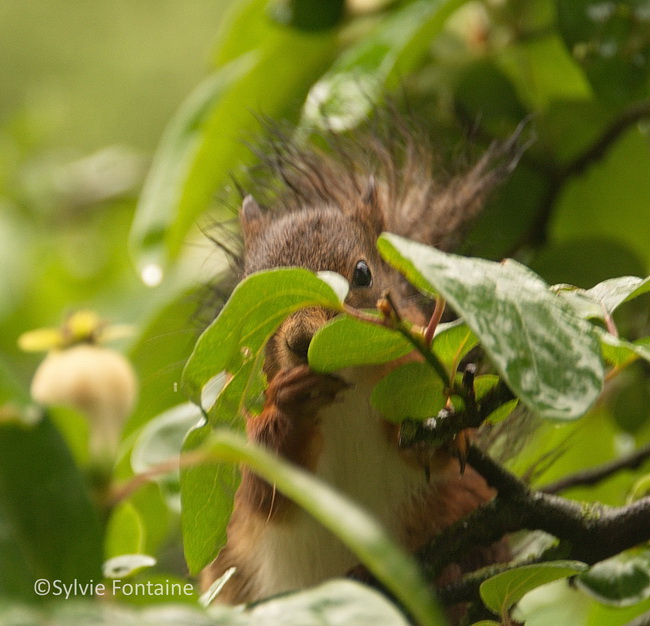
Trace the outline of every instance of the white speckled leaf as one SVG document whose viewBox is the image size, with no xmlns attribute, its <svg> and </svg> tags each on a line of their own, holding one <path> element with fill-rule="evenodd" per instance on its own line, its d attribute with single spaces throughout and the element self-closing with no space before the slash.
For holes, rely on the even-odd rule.
<svg viewBox="0 0 650 626">
<path fill-rule="evenodd" d="M 515 261 L 500 263 L 448 254 L 391 234 L 383 234 L 379 241 L 378 247 L 383 256 L 421 290 L 431 295 L 441 294 L 474 332 L 498 371 L 517 396 L 529 407 L 543 417 L 566 420 L 578 418 L 586 412 L 599 395 L 603 381 L 603 368 L 598 340 L 592 326 L 575 313 L 567 302 L 549 292 L 547 285 L 533 272 Z"/>
<path fill-rule="evenodd" d="M 632 276 L 624 276 L 603 281 L 592 288 L 586 291 L 586 295 L 599 302 L 605 309 L 610 314 L 623 303 L 650 291 L 650 277 L 644 279 Z"/>
<path fill-rule="evenodd" d="M 584 319 L 597 318 L 603 319 L 611 314 L 621 305 L 650 291 L 650 276 L 644 279 L 632 276 L 625 276 L 606 280 L 587 290 L 581 289 L 574 286 L 562 284 L 552 286 L 551 290 L 566 299 Z"/>
</svg>

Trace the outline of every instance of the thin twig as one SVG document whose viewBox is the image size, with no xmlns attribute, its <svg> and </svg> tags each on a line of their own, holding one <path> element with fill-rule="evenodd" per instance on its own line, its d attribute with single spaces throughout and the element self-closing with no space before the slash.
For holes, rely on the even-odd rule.
<svg viewBox="0 0 650 626">
<path fill-rule="evenodd" d="M 434 337 L 435 331 L 439 324 L 445 309 L 446 305 L 445 299 L 439 296 L 436 301 L 435 307 L 424 334 L 425 345 L 430 348 Z"/>
<path fill-rule="evenodd" d="M 650 101 L 643 101 L 632 105 L 623 111 L 602 133 L 594 142 L 565 166 L 551 169 L 542 166 L 535 168 L 543 170 L 550 182 L 539 212 L 531 227 L 517 247 L 518 250 L 524 244 L 528 243 L 534 246 L 542 245 L 546 241 L 548 226 L 555 207 L 556 200 L 568 179 L 581 175 L 592 164 L 600 160 L 625 131 L 638 122 L 650 116 Z"/>
<path fill-rule="evenodd" d="M 135 475 L 122 483 L 113 486 L 110 493 L 108 505 L 112 507 L 123 501 L 145 485 L 153 481 L 157 478 L 176 471 L 183 468 L 193 467 L 205 463 L 207 458 L 203 451 L 191 451 L 171 458 L 152 467 L 147 471 Z"/>
<path fill-rule="evenodd" d="M 456 411 L 452 408 L 446 408 L 440 411 L 437 416 L 424 421 L 406 421 L 402 423 L 400 430 L 400 446 L 409 447 L 419 443 L 427 443 L 433 446 L 440 446 L 452 440 L 457 434 L 466 429 L 479 427 L 492 412 L 515 397 L 510 390 L 504 383 L 500 382 L 479 401 L 475 402 L 469 402 L 464 410 Z"/>
<path fill-rule="evenodd" d="M 557 481 L 544 486 L 538 489 L 538 491 L 549 494 L 556 494 L 570 488 L 582 486 L 592 486 L 610 477 L 619 471 L 628 469 L 633 470 L 637 468 L 650 458 L 650 444 L 648 444 L 628 456 L 570 475 Z"/>
</svg>

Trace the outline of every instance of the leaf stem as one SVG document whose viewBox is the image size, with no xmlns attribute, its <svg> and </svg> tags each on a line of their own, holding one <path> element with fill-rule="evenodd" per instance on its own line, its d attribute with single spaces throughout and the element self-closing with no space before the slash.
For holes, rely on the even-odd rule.
<svg viewBox="0 0 650 626">
<path fill-rule="evenodd" d="M 384 313 L 384 317 L 378 317 L 344 304 L 344 309 L 345 313 L 357 319 L 397 331 L 422 355 L 427 363 L 434 369 L 441 379 L 446 387 L 450 387 L 451 383 L 449 375 L 445 367 L 435 354 L 426 343 L 423 335 L 417 334 L 412 331 L 412 327 L 406 322 L 404 322 L 398 310 L 389 293 L 387 292 L 382 296 L 382 301 L 388 305 L 389 310 L 389 314 Z"/>
<path fill-rule="evenodd" d="M 442 296 L 438 296 L 435 307 L 424 334 L 425 345 L 430 349 L 436 329 L 443 315 L 446 305 L 446 301 Z"/>
</svg>

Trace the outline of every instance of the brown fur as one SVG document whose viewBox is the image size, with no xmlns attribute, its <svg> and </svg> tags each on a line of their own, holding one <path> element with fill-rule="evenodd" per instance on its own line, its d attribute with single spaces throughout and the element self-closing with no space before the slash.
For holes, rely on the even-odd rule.
<svg viewBox="0 0 650 626">
<path fill-rule="evenodd" d="M 383 291 L 388 289 L 405 317 L 422 325 L 428 315 L 422 299 L 376 252 L 375 241 L 383 229 L 446 249 L 454 247 L 490 192 L 514 166 L 519 155 L 515 139 L 492 147 L 466 174 L 449 179 L 444 186 L 435 180 L 432 153 L 399 122 L 392 141 L 385 142 L 372 135 L 356 143 L 334 142 L 335 155 L 301 147 L 277 135 L 266 158 L 266 173 L 276 184 L 263 185 L 263 197 L 272 202 L 272 208 L 264 211 L 251 196 L 245 198 L 240 216 L 245 247 L 244 274 L 280 266 L 300 266 L 315 271 L 328 270 L 340 273 L 351 285 L 347 303 L 358 308 L 372 308 Z M 386 524 L 389 532 L 409 550 L 416 550 L 440 530 L 467 514 L 493 495 L 480 476 L 469 468 L 462 477 L 456 461 L 440 450 L 423 460 L 411 451 L 398 451 L 396 428 L 382 421 L 370 406 L 369 397 L 373 385 L 387 371 L 387 367 L 358 369 L 341 377 L 314 374 L 306 365 L 306 349 L 313 334 L 330 316 L 317 308 L 295 313 L 283 323 L 268 344 L 265 365 L 269 386 L 261 416 L 247 420 L 247 436 L 296 464 L 325 478 L 351 496 L 365 500 L 364 489 L 346 469 L 348 465 L 370 482 L 379 477 L 368 489 L 373 492 L 363 504 Z M 238 568 L 217 599 L 227 602 L 250 602 L 269 594 L 316 582 L 325 576 L 342 575 L 354 565 L 354 557 L 268 484 L 245 469 L 229 527 L 227 545 L 201 576 L 205 588 L 232 566 Z M 366 264 L 372 276 L 372 284 L 354 284 L 360 261 Z M 430 482 L 426 480 L 423 464 L 433 470 Z M 316 562 L 312 573 L 309 565 L 310 549 Z"/>
</svg>

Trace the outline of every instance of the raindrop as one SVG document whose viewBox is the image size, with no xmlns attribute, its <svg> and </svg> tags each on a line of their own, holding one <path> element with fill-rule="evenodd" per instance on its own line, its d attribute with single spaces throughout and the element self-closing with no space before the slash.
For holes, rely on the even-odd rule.
<svg viewBox="0 0 650 626">
<path fill-rule="evenodd" d="M 141 278 L 144 284 L 149 287 L 155 287 L 159 285 L 162 281 L 163 277 L 163 270 L 161 266 L 155 263 L 150 263 L 143 267 L 141 271 Z"/>
</svg>

